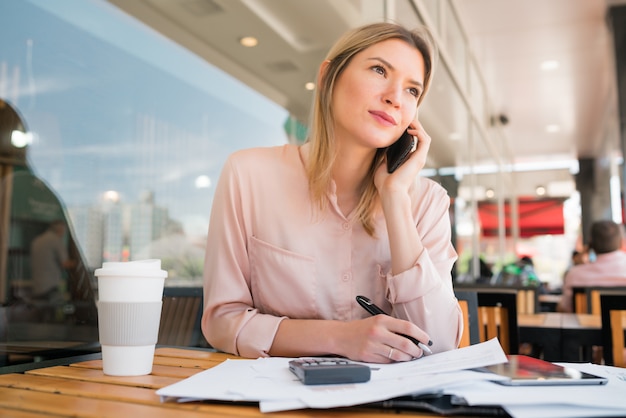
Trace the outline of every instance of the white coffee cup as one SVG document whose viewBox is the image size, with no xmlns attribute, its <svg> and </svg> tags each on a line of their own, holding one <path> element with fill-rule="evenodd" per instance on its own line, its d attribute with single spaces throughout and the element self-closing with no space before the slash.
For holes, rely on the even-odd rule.
<svg viewBox="0 0 626 418">
<path fill-rule="evenodd" d="M 94 272 L 98 282 L 98 309 L 99 335 L 102 352 L 103 370 L 105 374 L 117 376 L 134 376 L 151 374 L 155 348 L 158 337 L 164 285 L 167 272 L 161 269 L 161 260 L 155 259 L 125 262 L 105 262 L 102 267 Z"/>
</svg>

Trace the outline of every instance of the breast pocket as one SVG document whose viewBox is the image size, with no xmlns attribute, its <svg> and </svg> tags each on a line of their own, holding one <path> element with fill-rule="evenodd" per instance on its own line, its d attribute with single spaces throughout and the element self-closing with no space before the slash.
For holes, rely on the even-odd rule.
<svg viewBox="0 0 626 418">
<path fill-rule="evenodd" d="M 315 261 L 313 257 L 298 254 L 278 247 L 251 236 L 249 246 L 251 277 L 251 288 L 254 306 L 264 313 L 301 319 L 313 319 L 319 316 L 316 300 L 317 286 Z"/>
</svg>

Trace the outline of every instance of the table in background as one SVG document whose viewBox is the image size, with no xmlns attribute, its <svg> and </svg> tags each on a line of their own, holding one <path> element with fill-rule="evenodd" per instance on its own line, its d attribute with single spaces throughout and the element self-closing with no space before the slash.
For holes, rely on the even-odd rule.
<svg viewBox="0 0 626 418">
<path fill-rule="evenodd" d="M 539 312 L 556 312 L 562 297 L 562 294 L 541 294 L 538 296 L 539 308 L 540 306 Z"/>
<path fill-rule="evenodd" d="M 594 345 L 602 346 L 601 317 L 597 315 L 585 314 L 547 312 L 539 314 L 518 314 L 518 323 L 521 343 L 531 343 L 541 348 L 543 359 L 550 361 L 575 362 L 591 360 L 589 350 L 584 350 Z"/>
<path fill-rule="evenodd" d="M 192 417 L 291 418 L 319 417 L 354 418 L 387 418 L 394 412 L 354 407 L 325 410 L 310 409 L 275 413 L 261 413 L 257 405 L 246 405 L 230 403 L 193 402 L 189 403 L 161 402 L 155 391 L 160 388 L 170 385 L 206 369 L 213 367 L 234 356 L 212 351 L 163 347 L 156 350 L 152 375 L 129 377 L 106 376 L 102 373 L 102 360 L 91 360 L 69 365 L 43 368 L 21 373 L 0 375 L 0 416 L 23 417 L 41 417 L 53 415 L 85 417 L 161 417 L 188 418 Z M 436 415 L 406 412 L 402 414 L 418 417 L 431 417 Z"/>
</svg>

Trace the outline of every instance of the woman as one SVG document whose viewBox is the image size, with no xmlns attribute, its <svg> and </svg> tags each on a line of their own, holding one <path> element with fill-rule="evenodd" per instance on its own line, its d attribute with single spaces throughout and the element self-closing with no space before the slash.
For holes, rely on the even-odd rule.
<svg viewBox="0 0 626 418">
<path fill-rule="evenodd" d="M 411 32 L 396 24 L 376 23 L 352 30 L 338 41 L 320 66 L 310 136 L 305 144 L 237 151 L 227 159 L 216 190 L 209 228 L 205 266 L 205 308 L 201 327 L 208 342 L 215 348 L 245 357 L 337 355 L 360 361 L 385 363 L 419 358 L 425 353 L 400 333 L 424 342 L 432 340 L 431 351 L 438 352 L 457 348 L 462 330 L 462 315 L 452 289 L 451 270 L 457 255 L 450 241 L 449 198 L 444 189 L 431 180 L 417 176 L 424 165 L 431 140 L 417 120 L 417 110 L 430 84 L 433 67 L 433 47 L 426 32 Z M 417 148 L 397 170 L 388 174 L 384 150 L 407 130 L 418 139 Z M 371 316 L 355 302 L 355 296 L 363 294 L 391 315 Z"/>
</svg>

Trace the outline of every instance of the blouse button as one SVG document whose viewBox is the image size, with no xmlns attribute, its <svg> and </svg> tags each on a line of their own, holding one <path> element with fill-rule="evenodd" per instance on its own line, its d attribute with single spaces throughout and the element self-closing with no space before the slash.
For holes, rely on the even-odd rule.
<svg viewBox="0 0 626 418">
<path fill-rule="evenodd" d="M 345 282 L 349 281 L 351 277 L 351 274 L 349 273 L 347 273 L 342 276 L 342 280 Z"/>
<path fill-rule="evenodd" d="M 342 226 L 344 230 L 349 230 L 350 228 L 350 223 L 348 222 L 344 222 Z"/>
</svg>

